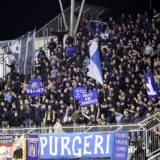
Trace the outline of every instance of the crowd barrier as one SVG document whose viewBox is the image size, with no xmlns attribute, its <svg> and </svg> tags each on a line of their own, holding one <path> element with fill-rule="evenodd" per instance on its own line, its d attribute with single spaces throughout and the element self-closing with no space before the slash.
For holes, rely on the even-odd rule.
<svg viewBox="0 0 160 160">
<path fill-rule="evenodd" d="M 0 130 L 0 160 L 12 160 L 23 160 L 27 159 L 32 160 L 61 159 L 70 159 L 74 158 L 84 160 L 90 159 L 99 160 L 97 159 L 118 160 L 146 160 L 155 156 L 152 160 L 159 160 L 160 158 L 159 154 L 160 150 L 160 126 L 159 124 L 153 127 L 145 130 L 143 125 L 130 124 L 132 125 L 117 125 L 95 126 L 75 126 L 71 127 L 67 126 L 62 128 L 62 133 L 55 133 L 55 128 L 51 127 L 37 128 L 32 128 L 6 129 Z M 123 136 L 118 137 L 120 134 Z"/>
</svg>

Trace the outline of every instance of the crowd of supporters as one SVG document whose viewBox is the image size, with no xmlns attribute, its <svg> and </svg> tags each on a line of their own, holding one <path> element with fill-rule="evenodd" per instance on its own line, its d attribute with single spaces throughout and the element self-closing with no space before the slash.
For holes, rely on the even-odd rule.
<svg viewBox="0 0 160 160">
<path fill-rule="evenodd" d="M 67 38 L 64 46 L 51 40 L 48 45 L 49 53 L 48 55 L 41 47 L 39 50 L 35 69 L 30 77 L 18 74 L 14 65 L 12 65 L 11 72 L 5 80 L 0 82 L 0 125 L 3 127 L 20 127 L 64 125 L 71 125 L 75 124 L 80 125 L 102 125 L 110 123 L 114 124 L 129 123 L 136 123 L 140 118 L 145 116 L 149 117 L 152 112 L 157 112 L 160 108 L 160 98 L 154 98 L 151 99 L 147 97 L 147 93 L 146 86 L 143 74 L 143 70 L 153 73 L 159 88 L 160 88 L 160 58 L 158 54 L 154 55 L 154 52 L 160 48 L 160 14 L 158 11 L 154 10 L 152 14 L 147 14 L 147 12 L 134 16 L 122 14 L 119 18 L 115 20 L 111 17 L 105 22 L 101 21 L 91 21 L 84 19 L 80 27 L 75 40 L 71 37 Z M 103 76 L 104 86 L 101 85 L 93 79 L 87 76 L 87 67 L 90 63 L 89 50 L 89 44 L 88 42 L 94 38 L 98 40 Z M 85 107 L 81 107 L 79 101 L 74 101 L 73 92 L 73 87 L 88 85 L 88 91 L 95 89 L 97 90 L 99 102 L 95 105 Z M 25 93 L 31 77 L 36 77 L 41 79 L 44 86 L 44 94 L 39 97 L 33 97 Z"/>
</svg>

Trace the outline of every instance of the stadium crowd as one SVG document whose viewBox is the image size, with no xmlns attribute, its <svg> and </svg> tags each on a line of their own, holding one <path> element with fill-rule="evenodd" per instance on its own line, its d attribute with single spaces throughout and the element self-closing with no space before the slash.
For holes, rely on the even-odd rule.
<svg viewBox="0 0 160 160">
<path fill-rule="evenodd" d="M 105 22 L 101 21 L 91 21 L 84 19 L 80 27 L 76 37 L 76 43 L 72 37 L 68 37 L 65 42 L 65 48 L 51 39 L 48 46 L 49 52 L 49 56 L 41 47 L 39 51 L 35 69 L 30 77 L 37 77 L 42 80 L 44 87 L 44 94 L 39 97 L 33 97 L 26 94 L 27 87 L 29 83 L 30 78 L 23 75 L 19 75 L 14 64 L 10 65 L 11 69 L 11 73 L 5 80 L 0 82 L 0 126 L 5 127 L 22 127 L 63 125 L 73 125 L 74 122 L 78 125 L 102 125 L 110 123 L 114 124 L 129 123 L 136 123 L 141 117 L 145 116 L 149 117 L 153 111 L 154 112 L 160 109 L 160 98 L 154 98 L 151 99 L 147 97 L 147 93 L 146 86 L 143 74 L 144 69 L 147 73 L 152 72 L 159 87 L 160 87 L 160 59 L 157 55 L 152 56 L 157 49 L 160 49 L 160 12 L 154 10 L 152 15 L 146 14 L 138 14 L 134 17 L 122 14 L 116 21 L 111 17 Z M 94 38 L 98 40 L 100 52 L 100 57 L 102 64 L 102 68 L 104 84 L 103 86 L 101 85 L 93 79 L 87 76 L 87 67 L 90 63 L 89 50 L 89 46 L 88 42 Z M 79 101 L 74 101 L 73 92 L 73 87 L 88 85 L 88 91 L 95 89 L 97 90 L 99 102 L 95 105 L 84 107 L 80 107 Z"/>
</svg>

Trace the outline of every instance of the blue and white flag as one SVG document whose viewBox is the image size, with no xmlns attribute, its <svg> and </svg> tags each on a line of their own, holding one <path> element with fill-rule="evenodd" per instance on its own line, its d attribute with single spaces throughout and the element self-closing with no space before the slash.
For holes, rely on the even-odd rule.
<svg viewBox="0 0 160 160">
<path fill-rule="evenodd" d="M 97 91 L 95 90 L 92 91 L 87 93 L 82 93 L 80 99 L 80 103 L 81 101 L 80 105 L 83 106 L 89 106 L 89 105 L 98 103 L 98 98 Z"/>
<path fill-rule="evenodd" d="M 39 95 L 43 94 L 44 90 L 44 88 L 41 83 L 41 80 L 39 78 L 35 78 L 30 80 L 30 84 L 27 88 L 27 94 L 31 94 L 33 96 L 41 96 Z"/>
<path fill-rule="evenodd" d="M 101 32 L 100 35 L 102 39 L 108 39 L 109 37 L 109 33 L 107 32 Z"/>
<path fill-rule="evenodd" d="M 74 100 L 80 100 L 81 94 L 83 93 L 87 93 L 87 86 L 82 86 L 84 87 L 77 87 L 73 88 L 73 92 Z"/>
<path fill-rule="evenodd" d="M 157 85 L 154 78 L 153 74 L 151 72 L 148 76 L 147 74 L 144 70 L 144 78 L 146 82 L 147 89 L 147 93 L 149 98 L 153 98 L 160 97 L 160 93 L 159 93 Z"/>
<path fill-rule="evenodd" d="M 8 53 L 10 52 L 14 57 L 14 61 L 18 62 L 19 66 L 18 67 L 18 72 L 21 74 L 27 75 L 31 74 L 32 70 L 32 66 L 35 64 L 33 63 L 32 65 L 32 62 L 35 52 L 35 30 L 34 30 L 30 32 L 29 32 L 22 36 L 14 40 L 12 40 L 8 42 L 4 42 L 0 44 L 0 49 L 1 47 L 4 52 Z"/>
<path fill-rule="evenodd" d="M 102 72 L 101 63 L 100 59 L 99 54 L 98 44 L 96 40 L 93 40 L 91 43 L 89 50 L 90 56 L 90 64 L 88 66 L 89 72 L 88 70 L 87 76 L 88 76 L 94 79 L 100 83 L 102 85 L 103 85 Z"/>
</svg>

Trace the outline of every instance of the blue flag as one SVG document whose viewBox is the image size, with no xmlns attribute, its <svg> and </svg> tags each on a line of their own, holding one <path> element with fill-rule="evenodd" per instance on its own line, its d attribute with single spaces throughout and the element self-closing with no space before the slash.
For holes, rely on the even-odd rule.
<svg viewBox="0 0 160 160">
<path fill-rule="evenodd" d="M 31 94 L 33 96 L 41 96 L 39 95 L 43 94 L 44 90 L 44 88 L 41 83 L 41 80 L 38 78 L 34 78 L 36 79 L 32 79 L 30 80 L 30 84 L 27 88 L 27 94 Z"/>
<path fill-rule="evenodd" d="M 95 90 L 92 91 L 87 93 L 82 93 L 80 98 L 81 106 L 88 106 L 89 105 L 98 103 L 98 98 L 97 91 Z"/>
<path fill-rule="evenodd" d="M 93 40 L 91 43 L 91 45 L 89 49 L 90 57 L 90 64 L 88 66 L 88 70 L 89 70 L 87 74 L 87 76 L 88 76 L 96 80 L 97 81 L 102 85 L 103 85 L 102 71 L 100 58 L 99 53 L 98 44 L 96 40 Z"/>
<path fill-rule="evenodd" d="M 77 48 L 73 47 L 69 47 L 71 48 L 67 48 L 66 53 L 67 56 L 71 56 L 75 53 L 77 52 Z"/>
<path fill-rule="evenodd" d="M 144 70 L 144 78 L 146 82 L 147 89 L 147 93 L 149 98 L 153 98 L 160 97 L 160 93 L 159 93 L 157 84 L 156 83 L 153 75 L 151 72 L 148 76 L 147 74 Z"/>
<path fill-rule="evenodd" d="M 73 88 L 73 92 L 74 100 L 80 100 L 81 94 L 83 93 L 87 93 L 87 86 L 82 86 L 84 87 L 77 87 Z"/>
</svg>

